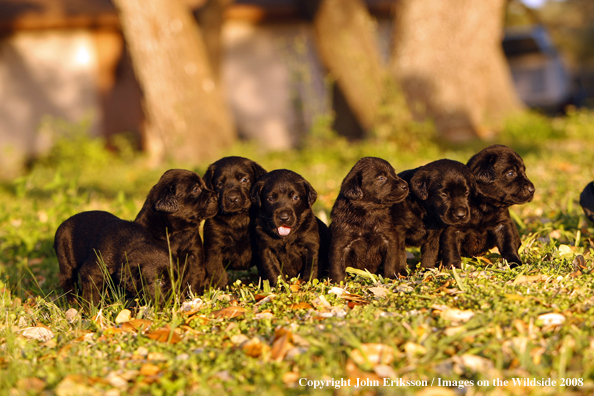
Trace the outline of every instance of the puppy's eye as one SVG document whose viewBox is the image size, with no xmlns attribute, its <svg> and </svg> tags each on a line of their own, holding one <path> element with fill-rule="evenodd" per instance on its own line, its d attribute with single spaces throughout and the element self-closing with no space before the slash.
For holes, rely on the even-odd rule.
<svg viewBox="0 0 594 396">
<path fill-rule="evenodd" d="M 297 201 L 301 198 L 299 196 L 295 195 L 295 197 L 294 195 L 292 199 L 295 201 Z"/>
<path fill-rule="evenodd" d="M 274 202 L 274 198 L 273 196 L 269 196 L 267 199 L 268 202 Z"/>
<path fill-rule="evenodd" d="M 216 183 L 216 187 L 219 188 L 223 186 L 223 183 L 220 181 Z"/>
<path fill-rule="evenodd" d="M 511 177 L 515 177 L 516 175 L 515 171 L 513 170 L 509 170 L 508 172 L 507 170 L 506 176 Z"/>
<path fill-rule="evenodd" d="M 439 195 L 444 198 L 446 198 L 450 195 L 446 192 L 440 192 Z"/>
<path fill-rule="evenodd" d="M 387 179 L 388 178 L 384 176 L 380 176 L 376 179 L 381 182 L 385 182 Z"/>
<path fill-rule="evenodd" d="M 200 187 L 197 185 L 195 185 L 192 189 L 192 193 L 198 193 L 200 191 Z"/>
<path fill-rule="evenodd" d="M 246 177 L 242 178 L 240 181 L 241 183 L 245 183 L 249 182 L 249 179 Z"/>
</svg>

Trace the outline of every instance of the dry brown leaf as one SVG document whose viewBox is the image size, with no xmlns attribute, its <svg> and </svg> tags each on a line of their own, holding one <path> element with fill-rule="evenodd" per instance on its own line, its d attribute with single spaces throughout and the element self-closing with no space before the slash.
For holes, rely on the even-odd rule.
<svg viewBox="0 0 594 396">
<path fill-rule="evenodd" d="M 300 373 L 290 371 L 292 372 L 288 372 L 284 373 L 282 379 L 283 383 L 287 385 L 294 384 L 301 378 Z"/>
<path fill-rule="evenodd" d="M 289 350 L 293 347 L 292 340 L 292 333 L 288 330 L 284 328 L 278 328 L 275 330 L 275 334 L 273 342 L 272 341 L 271 356 L 272 360 L 279 362 L 283 360 Z"/>
<path fill-rule="evenodd" d="M 22 378 L 18 380 L 16 384 L 16 388 L 28 394 L 31 393 L 37 394 L 41 392 L 46 386 L 45 381 L 35 377 L 25 377 L 27 378 Z"/>
<path fill-rule="evenodd" d="M 299 284 L 295 283 L 296 284 L 291 284 L 290 287 L 291 292 L 298 292 L 301 288 Z"/>
<path fill-rule="evenodd" d="M 547 280 L 548 276 L 543 274 L 539 274 L 535 275 L 531 275 L 529 276 L 525 275 L 521 275 L 516 278 L 513 283 L 514 284 L 521 284 L 535 282 L 543 280 Z"/>
<path fill-rule="evenodd" d="M 356 384 L 358 379 L 360 383 L 366 380 L 380 381 L 382 379 L 378 375 L 373 372 L 366 372 L 360 369 L 356 363 L 351 359 L 347 359 L 346 367 L 346 371 L 348 376 L 351 381 L 351 383 Z"/>
<path fill-rule="evenodd" d="M 261 340 L 257 337 L 255 337 L 243 344 L 242 348 L 245 354 L 251 357 L 257 358 L 257 357 L 261 356 L 263 352 L 267 349 L 267 345 L 263 344 Z"/>
<path fill-rule="evenodd" d="M 161 368 L 160 367 L 150 363 L 145 363 L 140 369 L 140 375 L 147 376 L 152 376 L 156 375 L 161 372 Z"/>
<path fill-rule="evenodd" d="M 360 348 L 351 350 L 350 356 L 354 362 L 360 366 L 364 366 L 369 363 L 373 366 L 380 364 L 389 365 L 394 359 L 395 353 L 392 347 L 384 344 L 376 343 L 368 343 L 364 344 L 361 344 Z"/>
<path fill-rule="evenodd" d="M 456 322 L 465 322 L 471 319 L 475 314 L 473 311 L 467 310 L 461 310 L 453 308 L 447 308 L 441 312 L 441 317 L 445 320 Z"/>
<path fill-rule="evenodd" d="M 91 396 L 100 395 L 101 392 L 87 385 L 87 382 L 83 376 L 79 375 L 68 375 L 55 387 L 55 392 L 57 396 L 81 396 L 79 395 Z"/>
<path fill-rule="evenodd" d="M 304 309 L 308 309 L 313 308 L 312 305 L 306 302 L 302 302 L 298 303 L 295 303 L 288 306 L 289 309 L 293 310 Z"/>
<path fill-rule="evenodd" d="M 144 332 L 149 329 L 153 322 L 149 320 L 143 319 L 132 319 L 132 320 L 122 323 L 121 327 L 122 331 L 127 332 L 137 333 L 139 331 Z"/>
<path fill-rule="evenodd" d="M 154 331 L 150 333 L 145 334 L 145 336 L 158 342 L 165 342 L 170 344 L 174 344 L 183 340 L 174 330 L 172 330 L 168 327 L 164 327 Z"/>
<path fill-rule="evenodd" d="M 379 297 L 386 297 L 390 292 L 390 290 L 384 287 L 378 286 L 376 287 L 370 287 L 368 290 L 374 294 L 374 296 Z"/>
<path fill-rule="evenodd" d="M 267 297 L 269 295 L 265 294 L 256 294 L 254 297 L 256 301 L 257 302 L 258 302 Z"/>
<path fill-rule="evenodd" d="M 54 337 L 54 333 L 45 326 L 38 326 L 34 327 L 28 327 L 22 330 L 22 336 L 28 339 L 33 339 L 44 342 L 48 341 Z"/>
<path fill-rule="evenodd" d="M 232 306 L 234 307 L 228 307 L 215 311 L 214 311 L 210 314 L 214 315 L 217 318 L 232 318 L 239 317 L 244 315 L 246 311 L 246 308 L 241 307 L 237 306 Z"/>
<path fill-rule="evenodd" d="M 122 309 L 124 310 L 120 311 L 115 320 L 116 323 L 119 324 L 130 321 L 132 317 L 130 316 L 132 315 L 130 310 L 126 309 Z"/>
</svg>

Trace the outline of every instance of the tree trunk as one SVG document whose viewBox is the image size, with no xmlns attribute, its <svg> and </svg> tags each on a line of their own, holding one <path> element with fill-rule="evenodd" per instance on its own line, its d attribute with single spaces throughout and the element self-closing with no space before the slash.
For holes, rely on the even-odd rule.
<svg viewBox="0 0 594 396">
<path fill-rule="evenodd" d="M 134 69 L 144 94 L 144 106 L 148 123 L 145 133 L 144 146 L 153 160 L 160 161 L 170 158 L 180 162 L 195 162 L 215 159 L 222 149 L 232 143 L 236 137 L 229 112 L 220 89 L 214 79 L 201 33 L 188 8 L 179 0 L 113 0 L 119 13 L 123 31 L 133 63 Z"/>
<path fill-rule="evenodd" d="M 508 67 L 501 46 L 506 0 L 398 0 L 395 12 L 393 67 L 407 95 L 408 101 L 416 116 L 432 116 L 442 137 L 451 141 L 465 141 L 477 137 L 484 138 L 493 134 L 501 125 L 502 120 L 508 115 L 523 108 L 516 94 Z"/>
<path fill-rule="evenodd" d="M 335 125 L 339 133 L 343 131 L 349 137 L 360 137 L 379 125 L 381 108 L 387 101 L 396 107 L 406 108 L 406 104 L 392 96 L 388 96 L 386 88 L 390 76 L 386 67 L 382 64 L 377 42 L 375 24 L 362 0 L 319 0 L 307 5 L 314 14 L 313 23 L 318 50 L 321 60 L 336 84 L 333 97 L 337 117 Z M 353 117 L 346 113 L 342 118 L 339 110 L 348 108 L 351 110 Z M 354 125 L 354 119 L 358 121 L 358 125 Z"/>
</svg>

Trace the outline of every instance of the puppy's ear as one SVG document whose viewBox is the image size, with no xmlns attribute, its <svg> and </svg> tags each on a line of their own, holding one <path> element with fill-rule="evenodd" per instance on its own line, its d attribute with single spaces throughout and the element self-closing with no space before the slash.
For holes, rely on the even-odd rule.
<svg viewBox="0 0 594 396">
<path fill-rule="evenodd" d="M 214 164 L 211 164 L 208 168 L 206 172 L 203 177 L 203 179 L 208 189 L 213 190 L 214 190 L 213 181 L 215 170 L 216 168 Z"/>
<path fill-rule="evenodd" d="M 362 181 L 361 179 L 361 175 L 362 174 L 358 173 L 344 180 L 341 189 L 343 193 L 348 199 L 353 200 L 361 199 L 363 196 L 363 192 L 361 188 Z"/>
<path fill-rule="evenodd" d="M 260 208 L 261 206 L 261 193 L 264 186 L 264 181 L 257 181 L 252 187 L 250 193 L 250 199 L 252 206 L 256 208 Z"/>
<path fill-rule="evenodd" d="M 252 165 L 252 170 L 254 177 L 254 181 L 256 181 L 262 176 L 268 172 L 261 166 L 255 162 L 253 162 Z"/>
<path fill-rule="evenodd" d="M 428 185 L 430 180 L 429 173 L 421 171 L 417 171 L 410 181 L 410 189 L 413 194 L 422 200 L 426 200 L 428 197 Z"/>
<path fill-rule="evenodd" d="M 178 201 L 176 195 L 176 183 L 171 183 L 158 190 L 154 190 L 155 196 L 156 194 L 153 207 L 155 211 L 167 213 L 173 213 L 179 210 L 179 206 Z"/>
<path fill-rule="evenodd" d="M 489 184 L 494 182 L 497 176 L 495 171 L 494 166 L 498 158 L 497 153 L 491 153 L 487 154 L 481 158 L 474 157 L 470 159 L 467 165 L 471 171 L 474 175 L 478 183 Z"/>
<path fill-rule="evenodd" d="M 305 188 L 307 196 L 309 206 L 311 207 L 315 202 L 317 199 L 317 193 L 315 189 L 313 187 L 307 180 L 303 180 L 302 183 Z"/>
</svg>

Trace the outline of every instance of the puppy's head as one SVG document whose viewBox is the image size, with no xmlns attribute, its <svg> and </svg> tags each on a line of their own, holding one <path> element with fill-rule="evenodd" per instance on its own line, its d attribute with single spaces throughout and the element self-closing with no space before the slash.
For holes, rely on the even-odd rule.
<svg viewBox="0 0 594 396">
<path fill-rule="evenodd" d="M 293 171 L 281 169 L 272 171 L 262 176 L 252 188 L 251 197 L 252 205 L 258 210 L 258 216 L 262 218 L 271 232 L 281 237 L 285 237 L 295 232 L 308 214 L 312 211 L 311 207 L 317 198 L 317 194 L 313 187 L 302 177 Z"/>
<path fill-rule="evenodd" d="M 373 157 L 364 157 L 357 162 L 342 182 L 340 193 L 345 197 L 352 202 L 357 202 L 362 204 L 383 205 L 390 205 L 402 201 L 408 194 L 408 184 L 397 175 L 393 167 L 386 161 L 382 159 Z"/>
<path fill-rule="evenodd" d="M 177 219 L 189 223 L 194 223 L 212 217 L 217 213 L 218 205 L 215 192 L 209 189 L 201 177 L 194 172 L 180 169 L 173 169 L 165 172 L 157 183 L 150 191 L 145 204 L 145 207 L 149 206 L 149 210 L 165 215 L 170 219 Z"/>
<path fill-rule="evenodd" d="M 533 199 L 535 189 L 533 184 L 527 177 L 525 171 L 525 166 L 521 157 L 514 151 L 503 145 L 493 145 L 484 149 L 475 155 L 468 161 L 467 165 L 476 178 L 478 192 L 492 202 L 502 206 L 507 206 L 529 202 Z"/>
<path fill-rule="evenodd" d="M 250 193 L 253 183 L 267 172 L 257 163 L 246 158 L 240 157 L 225 157 L 211 164 L 204 175 L 204 179 L 206 186 L 217 193 L 219 204 L 219 214 L 231 214 L 246 211 L 251 206 Z"/>
<path fill-rule="evenodd" d="M 442 222 L 448 225 L 462 224 L 468 222 L 470 215 L 469 201 L 476 187 L 474 177 L 470 171 L 464 164 L 452 160 L 442 159 L 428 164 L 417 169 L 411 179 L 410 184 L 411 193 L 418 199 L 424 202 L 425 206 L 433 213 L 439 216 Z"/>
</svg>

